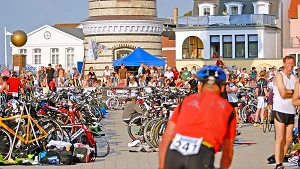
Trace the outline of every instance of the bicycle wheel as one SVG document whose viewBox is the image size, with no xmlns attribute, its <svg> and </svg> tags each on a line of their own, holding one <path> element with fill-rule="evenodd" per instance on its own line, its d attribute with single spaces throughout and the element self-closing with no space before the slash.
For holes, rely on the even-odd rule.
<svg viewBox="0 0 300 169">
<path fill-rule="evenodd" d="M 113 97 L 114 98 L 109 98 L 106 103 L 110 109 L 118 109 L 119 105 L 120 104 L 118 99 Z"/>
<path fill-rule="evenodd" d="M 161 141 L 163 134 L 166 128 L 167 124 L 168 121 L 166 120 L 162 120 L 160 121 L 159 121 L 155 124 L 153 132 L 154 138 L 154 145 L 156 148 L 160 146 L 159 145 Z"/>
<path fill-rule="evenodd" d="M 141 137 L 143 137 L 143 116 L 141 115 L 137 115 L 132 117 L 128 124 L 128 134 L 133 141 L 139 139 Z"/>
<path fill-rule="evenodd" d="M 248 117 L 247 122 L 248 120 L 248 123 L 252 121 L 254 121 L 254 120 L 250 118 L 249 120 L 250 115 L 255 113 L 257 109 L 256 105 L 250 104 L 252 105 L 247 105 L 242 109 L 242 113 L 246 115 Z"/>
<path fill-rule="evenodd" d="M 106 135 L 99 133 L 98 133 L 91 131 L 91 133 L 94 137 L 95 141 L 96 139 L 95 152 L 95 156 L 98 157 L 103 157 L 107 156 L 110 152 L 110 147 L 108 142 L 105 138 L 104 136 Z"/>
<path fill-rule="evenodd" d="M 144 136 L 145 141 L 149 146 L 154 147 L 155 147 L 153 143 L 154 139 L 154 137 L 152 133 L 155 123 L 159 121 L 161 119 L 157 118 L 155 119 L 153 119 L 148 122 L 147 123 L 145 126 L 143 134 Z"/>
<path fill-rule="evenodd" d="M 70 138 L 68 134 L 65 130 L 61 128 L 61 122 L 56 121 L 49 119 L 42 118 L 38 120 L 38 124 L 48 133 L 48 136 L 42 142 L 45 149 L 46 147 L 46 146 L 51 140 L 58 141 L 71 142 Z M 36 130 L 34 131 L 38 131 L 36 133 L 37 138 L 41 134 L 37 127 L 35 127 Z"/>
<path fill-rule="evenodd" d="M 7 160 L 9 156 L 9 155 L 12 151 L 13 146 L 12 145 L 12 139 L 10 135 L 6 130 L 2 129 L 0 129 L 0 154 L 3 155 L 3 160 Z"/>
</svg>

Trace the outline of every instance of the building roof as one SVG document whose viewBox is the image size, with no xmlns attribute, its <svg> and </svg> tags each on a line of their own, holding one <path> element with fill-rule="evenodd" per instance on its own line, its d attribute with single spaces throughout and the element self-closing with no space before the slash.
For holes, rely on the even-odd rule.
<svg viewBox="0 0 300 169">
<path fill-rule="evenodd" d="M 149 16 L 132 15 L 111 15 L 109 16 L 92 16 L 86 19 L 85 21 L 89 21 L 104 20 L 155 20 L 158 18 Z"/>
<path fill-rule="evenodd" d="M 298 19 L 298 5 L 300 5 L 300 0 L 291 0 L 289 11 L 288 16 L 290 19 Z"/>
<path fill-rule="evenodd" d="M 82 29 L 78 28 L 63 27 L 59 26 L 52 26 L 55 28 L 66 33 L 78 38 L 84 40 L 84 34 Z"/>
<path fill-rule="evenodd" d="M 54 27 L 62 27 L 75 28 L 81 24 L 79 23 L 57 23 L 59 24 L 55 24 Z"/>
<path fill-rule="evenodd" d="M 222 15 L 222 13 L 226 8 L 225 3 L 227 2 L 231 2 L 231 0 L 194 0 L 193 11 L 193 15 L 195 16 L 199 16 L 199 9 L 198 4 L 203 3 L 211 3 L 216 4 L 215 13 L 217 15 Z M 243 4 L 242 14 L 253 14 L 254 12 L 254 8 L 252 2 L 260 2 L 258 1 L 266 2 L 266 0 L 236 0 L 239 2 L 243 3 L 244 5 Z M 270 15 L 278 16 L 278 14 L 279 0 L 269 0 L 267 1 L 271 3 L 270 10 Z M 235 2 L 235 0 L 232 0 L 232 2 Z M 285 1 L 287 0 L 283 0 L 281 1 Z"/>
</svg>

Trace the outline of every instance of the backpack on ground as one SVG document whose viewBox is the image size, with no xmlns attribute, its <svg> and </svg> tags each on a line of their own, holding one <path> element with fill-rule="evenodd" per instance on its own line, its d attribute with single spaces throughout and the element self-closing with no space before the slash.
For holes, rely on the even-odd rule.
<svg viewBox="0 0 300 169">
<path fill-rule="evenodd" d="M 75 149 L 74 147 L 73 158 L 74 162 L 79 163 L 85 163 L 94 162 L 95 160 L 95 150 L 87 145 L 81 144 L 82 143 L 77 143 L 75 144 L 74 145 Z"/>
</svg>

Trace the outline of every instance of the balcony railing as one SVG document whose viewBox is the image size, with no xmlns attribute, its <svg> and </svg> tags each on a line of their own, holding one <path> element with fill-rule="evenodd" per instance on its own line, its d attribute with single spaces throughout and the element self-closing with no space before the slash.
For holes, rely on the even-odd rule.
<svg viewBox="0 0 300 169">
<path fill-rule="evenodd" d="M 253 25 L 253 26 L 257 25 L 272 26 L 276 26 L 276 17 L 272 15 L 258 14 L 242 14 L 240 15 L 226 15 L 218 16 L 220 15 L 202 16 L 196 16 L 182 17 L 178 17 L 178 20 L 177 27 L 188 27 L 201 26 L 205 27 L 212 26 L 231 26 L 229 25 L 235 26 L 233 25 L 242 26 Z"/>
</svg>

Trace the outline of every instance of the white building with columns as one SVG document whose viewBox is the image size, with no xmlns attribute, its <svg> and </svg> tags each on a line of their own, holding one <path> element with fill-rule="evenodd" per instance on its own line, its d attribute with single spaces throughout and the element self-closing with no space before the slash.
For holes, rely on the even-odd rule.
<svg viewBox="0 0 300 169">
<path fill-rule="evenodd" d="M 11 44 L 12 54 L 26 54 L 26 65 L 36 67 L 42 66 L 46 66 L 50 63 L 53 65 L 61 64 L 65 69 L 70 69 L 73 67 L 75 67 L 78 61 L 83 61 L 84 55 L 84 35 L 81 28 L 75 28 L 61 27 L 45 25 L 27 34 L 28 38 L 26 45 L 22 47 L 16 47 Z"/>
</svg>

